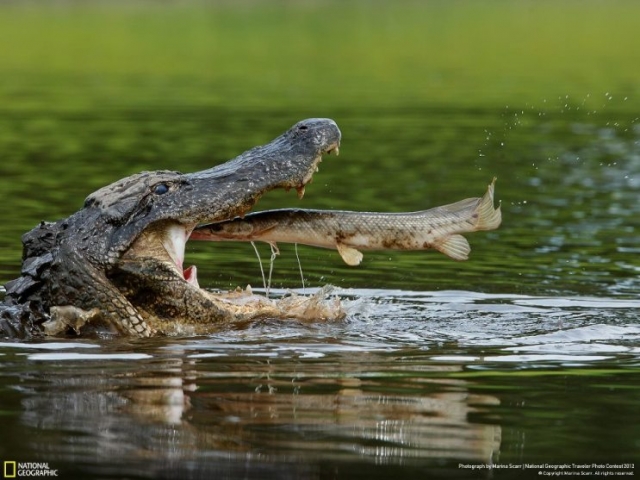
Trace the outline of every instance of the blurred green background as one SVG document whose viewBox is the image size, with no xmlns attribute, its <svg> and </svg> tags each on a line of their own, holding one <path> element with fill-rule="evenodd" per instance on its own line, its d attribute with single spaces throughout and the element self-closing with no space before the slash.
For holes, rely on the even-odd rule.
<svg viewBox="0 0 640 480">
<path fill-rule="evenodd" d="M 636 29 L 640 6 L 634 1 L 402 1 L 244 1 L 234 2 L 127 2 L 10 2 L 1 6 L 0 25 L 2 36 L 1 90 L 3 107 L 12 110 L 45 109 L 59 111 L 146 107 L 222 106 L 232 108 L 282 108 L 288 105 L 317 109 L 349 108 L 364 105 L 373 108 L 425 105 L 486 107 L 521 106 L 566 93 L 576 97 L 609 91 L 632 94 L 638 91 L 639 38 Z"/>
<path fill-rule="evenodd" d="M 142 170 L 166 168 L 193 171 L 220 163 L 255 145 L 265 143 L 305 116 L 333 117 L 343 129 L 342 156 L 326 160 L 302 203 L 278 191 L 263 199 L 260 208 L 294 206 L 394 211 L 417 210 L 482 194 L 491 177 L 498 175 L 497 196 L 503 203 L 505 221 L 499 232 L 471 235 L 472 260 L 461 265 L 434 253 L 376 253 L 367 255 L 361 269 L 344 267 L 335 253 L 301 248 L 302 263 L 309 284 L 336 283 L 343 286 L 395 287 L 420 290 L 446 288 L 533 293 L 563 292 L 626 294 L 636 291 L 637 197 L 640 68 L 639 3 L 632 1 L 267 1 L 211 2 L 184 1 L 2 2 L 0 8 L 0 284 L 18 275 L 20 260 L 20 235 L 40 221 L 62 218 L 77 210 L 90 192 L 121 177 Z M 257 263 L 248 245 L 193 245 L 186 260 L 199 264 L 203 285 L 224 288 L 250 282 L 259 285 Z M 286 248 L 276 264 L 275 285 L 296 286 L 300 284 L 295 256 Z"/>
</svg>

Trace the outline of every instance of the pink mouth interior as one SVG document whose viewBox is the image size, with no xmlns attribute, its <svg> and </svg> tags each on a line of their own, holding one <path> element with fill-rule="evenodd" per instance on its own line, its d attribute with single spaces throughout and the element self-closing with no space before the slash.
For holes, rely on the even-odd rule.
<svg viewBox="0 0 640 480">
<path fill-rule="evenodd" d="M 194 264 L 183 271 L 183 275 L 185 280 L 189 283 L 197 287 L 199 287 L 198 281 L 197 278 L 197 268 Z"/>
</svg>

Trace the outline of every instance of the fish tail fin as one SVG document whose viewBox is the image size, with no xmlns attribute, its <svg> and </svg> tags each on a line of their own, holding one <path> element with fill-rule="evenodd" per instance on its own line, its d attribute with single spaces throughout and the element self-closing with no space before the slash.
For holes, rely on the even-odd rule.
<svg viewBox="0 0 640 480">
<path fill-rule="evenodd" d="M 472 224 L 473 228 L 466 228 L 457 231 L 461 233 L 467 233 L 482 230 L 492 230 L 499 227 L 502 219 L 500 205 L 494 209 L 494 194 L 496 177 L 495 176 L 483 197 L 464 200 L 441 208 L 447 209 L 447 211 L 465 219 L 465 223 L 468 222 Z M 465 237 L 457 233 L 444 236 L 440 239 L 432 244 L 433 248 L 448 256 L 453 259 L 461 261 L 467 260 L 471 249 L 469 244 Z"/>
<path fill-rule="evenodd" d="M 433 248 L 455 260 L 462 261 L 467 260 L 471 249 L 469 244 L 466 238 L 459 234 L 455 234 L 443 238 L 433 244 Z"/>
<path fill-rule="evenodd" d="M 502 219 L 501 214 L 501 205 L 494 209 L 494 194 L 496 177 L 494 177 L 486 192 L 479 202 L 474 211 L 474 216 L 476 216 L 476 230 L 493 230 L 499 227 Z"/>
</svg>

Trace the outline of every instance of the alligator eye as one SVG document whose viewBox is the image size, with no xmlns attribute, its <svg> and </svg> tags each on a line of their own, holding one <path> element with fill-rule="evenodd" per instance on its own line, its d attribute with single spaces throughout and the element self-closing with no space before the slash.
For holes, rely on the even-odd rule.
<svg viewBox="0 0 640 480">
<path fill-rule="evenodd" d="M 153 192 L 158 195 L 162 195 L 168 192 L 169 190 L 169 186 L 165 183 L 161 183 L 154 186 Z"/>
</svg>

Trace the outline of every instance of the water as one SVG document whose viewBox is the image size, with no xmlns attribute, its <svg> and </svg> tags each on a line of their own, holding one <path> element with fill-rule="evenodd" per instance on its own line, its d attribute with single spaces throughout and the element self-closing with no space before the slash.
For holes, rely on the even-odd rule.
<svg viewBox="0 0 640 480">
<path fill-rule="evenodd" d="M 344 265 L 335 251 L 298 247 L 307 293 L 326 284 L 336 285 L 350 316 L 343 322 L 325 324 L 270 321 L 206 337 L 105 342 L 61 339 L 35 344 L 1 343 L 0 395 L 3 424 L 1 459 L 47 463 L 67 478 L 266 478 L 332 478 L 443 475 L 474 477 L 478 472 L 459 466 L 634 462 L 640 450 L 640 436 L 635 418 L 640 404 L 637 233 L 637 182 L 640 167 L 636 119 L 616 110 L 591 119 L 554 111 L 541 118 L 534 112 L 525 116 L 528 124 L 513 126 L 509 111 L 386 111 L 381 120 L 362 108 L 336 118 L 345 134 L 340 157 L 327 157 L 301 203 L 292 193 L 274 192 L 260 203 L 261 208 L 293 206 L 395 211 L 419 209 L 482 194 L 493 175 L 498 175 L 497 196 L 505 219 L 499 231 L 471 234 L 472 259 L 458 264 L 435 252 L 370 252 L 358 269 Z M 19 235 L 43 218 L 54 219 L 74 211 L 91 190 L 136 170 L 177 166 L 187 172 L 212 165 L 209 153 L 230 158 L 249 146 L 242 126 L 247 118 L 264 118 L 254 130 L 266 132 L 254 143 L 265 142 L 309 112 L 294 112 L 277 123 L 267 110 L 220 119 L 214 110 L 176 117 L 156 112 L 86 116 L 81 120 L 62 115 L 51 120 L 52 132 L 83 137 L 74 156 L 54 149 L 36 154 L 6 147 L 19 161 L 2 164 L 4 182 L 1 275 L 11 279 L 19 272 Z M 187 263 L 197 263 L 202 286 L 220 289 L 262 285 L 259 266 L 250 245 L 197 244 L 187 248 Z M 294 247 L 283 245 L 272 275 L 277 294 L 301 286 Z M 177 157 L 158 153 L 154 144 L 175 128 L 187 132 L 176 147 Z M 121 159 L 108 143 L 126 134 L 141 142 Z M 537 476 L 538 469 L 495 470 L 496 477 Z M 201 122 L 227 128 L 223 136 L 205 136 L 197 130 Z M 233 137 L 239 140 L 222 155 L 216 145 Z M 188 156 L 179 147 L 191 141 L 201 148 Z M 158 159 L 133 159 L 139 150 Z M 22 119 L 28 125 L 41 117 L 35 113 Z M 19 128 L 5 118 L 4 127 Z"/>
<path fill-rule="evenodd" d="M 591 467 L 591 463 L 622 465 L 640 460 L 640 390 L 639 253 L 640 121 L 638 113 L 636 5 L 631 2 L 584 2 L 580 5 L 520 2 L 484 9 L 465 2 L 393 2 L 373 9 L 356 2 L 301 2 L 299 6 L 254 2 L 251 9 L 221 4 L 203 9 L 188 2 L 161 7 L 57 2 L 48 11 L 11 4 L 0 6 L 0 28 L 8 45 L 0 61 L 0 284 L 18 276 L 21 254 L 20 235 L 42 220 L 60 219 L 80 208 L 87 194 L 125 175 L 152 169 L 202 170 L 270 140 L 300 119 L 317 116 L 334 118 L 344 132 L 340 157 L 326 157 L 302 201 L 292 192 L 272 192 L 259 202 L 258 208 L 302 207 L 387 211 L 419 210 L 483 194 L 493 176 L 504 219 L 500 230 L 468 235 L 472 251 L 468 262 L 455 262 L 436 252 L 367 252 L 359 268 L 345 266 L 335 251 L 298 247 L 306 294 L 332 284 L 349 314 L 345 321 L 325 323 L 270 320 L 204 337 L 106 341 L 62 338 L 32 343 L 0 341 L 0 461 L 45 462 L 63 478 L 506 478 L 538 478 L 553 468 L 523 465 L 570 465 L 570 473 L 629 472 L 638 467 Z M 200 284 L 213 290 L 262 285 L 260 269 L 250 244 L 188 245 L 185 263 L 198 265 Z M 281 245 L 272 276 L 275 295 L 303 290 L 294 246 Z M 260 245 L 263 259 L 269 259 L 269 247 Z"/>
<path fill-rule="evenodd" d="M 101 478 L 200 478 L 211 475 L 233 478 L 316 478 L 366 475 L 381 479 L 393 472 L 404 477 L 432 473 L 467 476 L 458 463 L 477 465 L 602 462 L 632 462 L 638 454 L 636 415 L 640 390 L 638 376 L 640 329 L 634 315 L 640 301 L 595 297 L 548 297 L 490 294 L 462 291 L 421 292 L 386 290 L 339 290 L 351 314 L 347 321 L 329 324 L 268 321 L 243 329 L 200 338 L 109 342 L 58 340 L 39 344 L 1 343 L 4 426 L 3 457 L 47 462 L 68 477 L 91 474 Z"/>
</svg>

